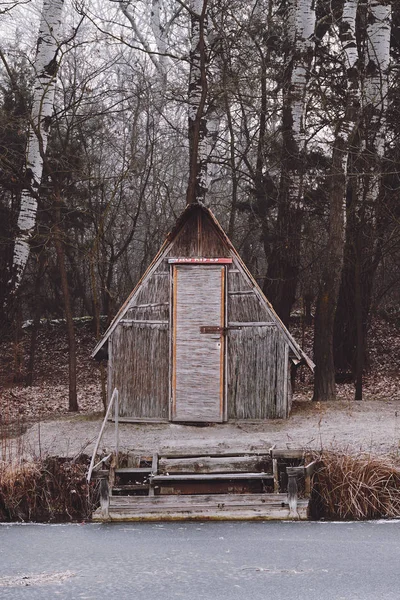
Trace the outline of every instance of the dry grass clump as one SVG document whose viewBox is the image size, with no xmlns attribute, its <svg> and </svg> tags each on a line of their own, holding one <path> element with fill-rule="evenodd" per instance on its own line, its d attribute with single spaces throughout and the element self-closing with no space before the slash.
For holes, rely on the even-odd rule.
<svg viewBox="0 0 400 600">
<path fill-rule="evenodd" d="M 58 522 L 84 520 L 89 519 L 94 508 L 98 501 L 96 484 L 87 485 L 86 476 L 88 462 L 86 457 L 79 460 L 69 460 L 57 457 L 49 457 L 43 460 L 32 462 L 0 463 L 0 521 L 28 521 L 45 522 L 54 521 Z"/>
<path fill-rule="evenodd" d="M 389 460 L 365 455 L 355 457 L 342 452 L 324 452 L 319 458 L 320 462 L 319 467 L 314 475 L 312 499 L 317 516 L 332 519 L 346 519 L 357 520 L 396 517 L 400 517 L 400 469 L 393 465 Z"/>
</svg>

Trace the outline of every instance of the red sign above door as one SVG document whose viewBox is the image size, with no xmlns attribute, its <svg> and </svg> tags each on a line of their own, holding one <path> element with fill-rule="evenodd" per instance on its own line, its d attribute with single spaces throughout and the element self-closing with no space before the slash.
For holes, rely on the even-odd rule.
<svg viewBox="0 0 400 600">
<path fill-rule="evenodd" d="M 232 258 L 207 258 L 197 257 L 195 258 L 169 258 L 167 263 L 174 264 L 232 264 Z"/>
</svg>

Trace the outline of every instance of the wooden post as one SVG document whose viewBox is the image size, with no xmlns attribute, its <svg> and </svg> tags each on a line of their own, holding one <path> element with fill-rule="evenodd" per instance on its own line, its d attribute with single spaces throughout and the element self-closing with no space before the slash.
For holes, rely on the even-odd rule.
<svg viewBox="0 0 400 600">
<path fill-rule="evenodd" d="M 286 470 L 288 477 L 288 494 L 289 516 L 295 519 L 299 518 L 299 515 L 297 507 L 298 495 L 298 485 L 297 480 L 299 475 L 304 474 L 304 467 L 287 467 Z"/>
<path fill-rule="evenodd" d="M 154 452 L 152 462 L 152 469 L 151 474 L 149 480 L 149 496 L 154 496 L 155 492 L 154 485 L 152 480 L 153 476 L 157 475 L 158 471 L 158 454 Z"/>
<path fill-rule="evenodd" d="M 274 491 L 275 493 L 279 493 L 280 486 L 279 485 L 279 477 L 278 462 L 277 458 L 273 458 L 272 460 L 273 466 L 274 486 Z"/>
<path fill-rule="evenodd" d="M 115 459 L 116 467 L 118 467 L 119 442 L 119 398 L 118 391 L 116 388 L 115 393 L 115 407 L 114 411 L 115 431 Z"/>
<path fill-rule="evenodd" d="M 110 502 L 109 495 L 109 485 L 108 478 L 100 478 L 100 507 L 103 518 L 108 519 L 109 517 L 109 500 Z"/>
<path fill-rule="evenodd" d="M 317 459 L 307 465 L 304 469 L 305 481 L 305 493 L 306 497 L 310 497 L 311 493 L 311 477 L 317 467 L 318 463 Z"/>
</svg>

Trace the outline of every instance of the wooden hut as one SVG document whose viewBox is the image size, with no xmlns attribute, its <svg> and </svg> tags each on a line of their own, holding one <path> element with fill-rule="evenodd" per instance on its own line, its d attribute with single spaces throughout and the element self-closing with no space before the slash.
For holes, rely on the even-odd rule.
<svg viewBox="0 0 400 600">
<path fill-rule="evenodd" d="M 116 387 L 119 392 L 119 417 L 124 421 L 222 422 L 232 420 L 259 420 L 288 417 L 291 405 L 290 362 L 304 361 L 313 369 L 313 364 L 298 345 L 278 317 L 251 275 L 211 211 L 202 204 L 187 206 L 144 275 L 121 308 L 102 339 L 97 345 L 92 356 L 108 355 L 108 394 Z"/>
</svg>

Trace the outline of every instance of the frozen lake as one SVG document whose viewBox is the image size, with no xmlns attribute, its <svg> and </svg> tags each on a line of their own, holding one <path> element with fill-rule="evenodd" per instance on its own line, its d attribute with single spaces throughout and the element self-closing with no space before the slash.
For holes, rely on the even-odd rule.
<svg viewBox="0 0 400 600">
<path fill-rule="evenodd" d="M 229 522 L 137 524 L 0 525 L 0 599 L 73 599 L 100 600 L 104 599 L 165 600 L 180 598 L 191 600 L 397 600 L 400 596 L 400 521 L 382 521 L 365 523 L 277 522 Z"/>
</svg>

